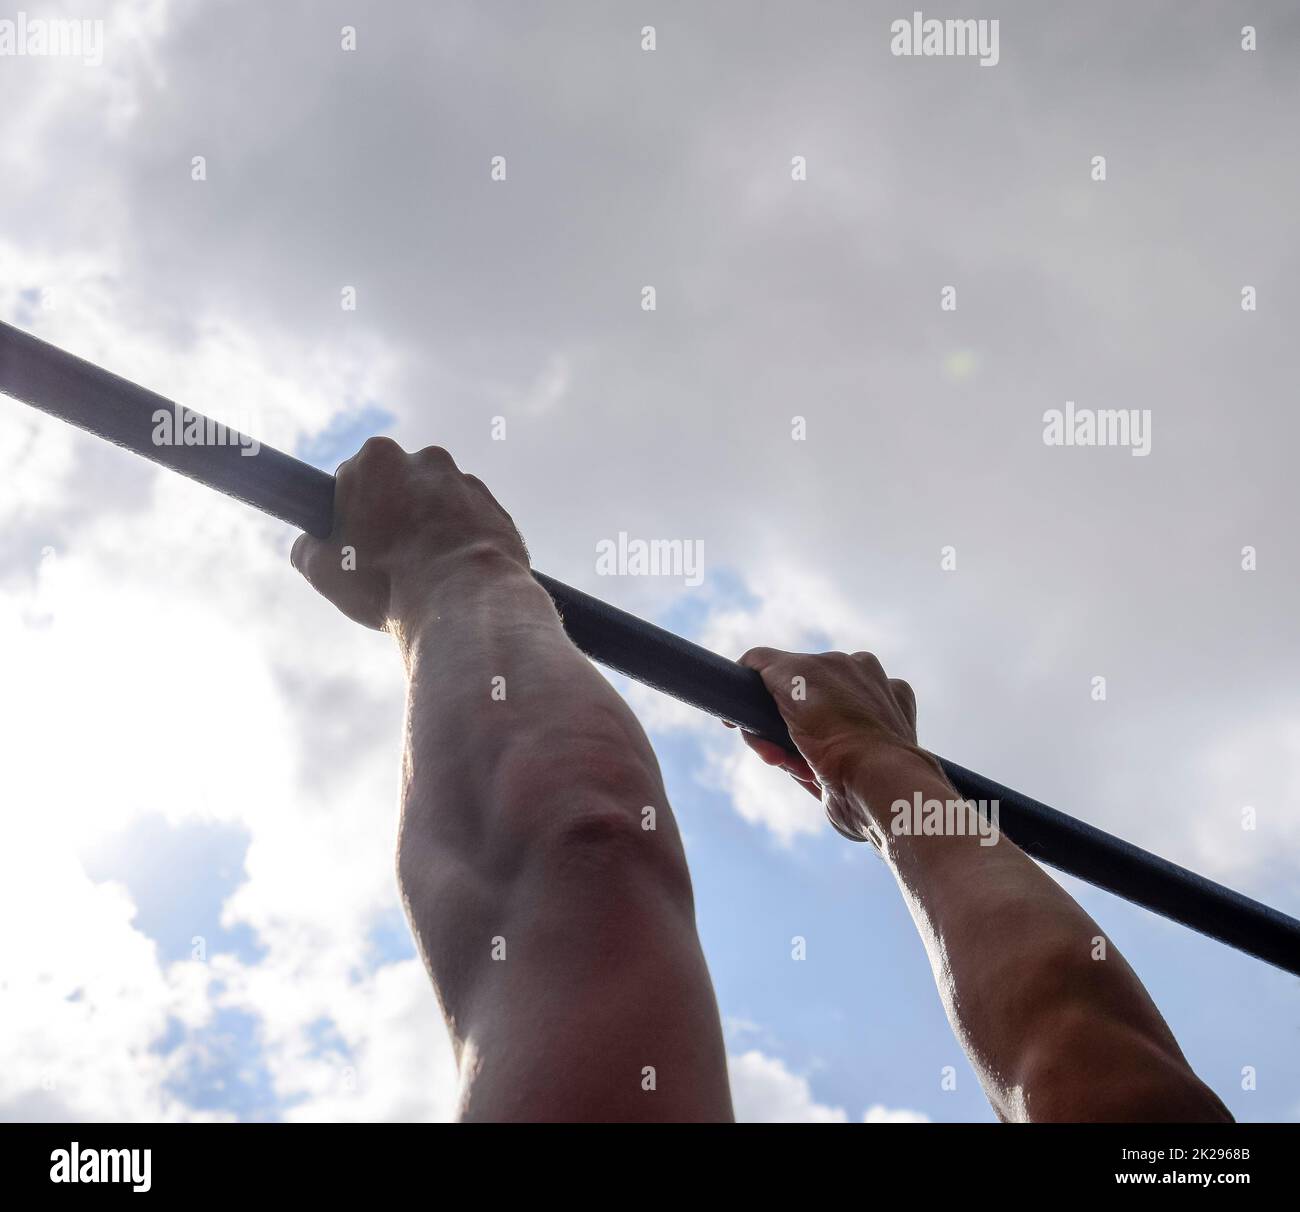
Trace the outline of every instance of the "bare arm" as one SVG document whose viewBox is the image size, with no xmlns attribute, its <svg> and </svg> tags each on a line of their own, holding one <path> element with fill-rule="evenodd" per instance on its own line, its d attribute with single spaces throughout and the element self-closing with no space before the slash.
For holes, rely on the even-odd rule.
<svg viewBox="0 0 1300 1212">
<path fill-rule="evenodd" d="M 462 1118 L 492 1120 L 685 1120 L 730 1118 L 731 1109 L 717 1008 L 696 932 L 689 873 L 654 755 L 640 727 L 621 699 L 566 638 L 548 596 L 529 575 L 526 553 L 509 518 L 478 480 L 461 474 L 447 453 L 434 447 L 411 456 L 386 439 L 373 439 L 339 471 L 335 533 L 327 542 L 300 538 L 293 559 L 311 583 L 357 621 L 393 632 L 406 664 L 408 691 L 398 875 L 409 918 L 441 1002 L 460 1065 Z M 341 569 L 343 547 L 355 548 L 356 571 Z"/>
<path fill-rule="evenodd" d="M 1157 1008 L 1132 969 L 1081 907 L 1017 847 L 984 824 L 983 845 L 979 821 L 959 808 L 966 833 L 915 834 L 915 796 L 944 803 L 960 800 L 936 761 L 916 744 L 914 696 L 905 682 L 890 680 L 870 653 L 800 655 L 755 648 L 741 660 L 763 673 L 804 759 L 792 759 L 771 742 L 745 738 L 764 760 L 783 767 L 822 801 L 841 830 L 879 843 L 925 945 L 945 1011 L 998 1116 L 1005 1121 L 1212 1121 L 1232 1118 L 1217 1097 L 1192 1072 Z M 803 678 L 803 698 L 793 695 L 794 678 Z"/>
</svg>

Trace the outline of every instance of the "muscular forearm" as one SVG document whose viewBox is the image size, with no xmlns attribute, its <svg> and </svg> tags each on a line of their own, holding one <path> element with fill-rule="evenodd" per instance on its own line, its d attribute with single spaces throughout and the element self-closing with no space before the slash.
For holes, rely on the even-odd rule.
<svg viewBox="0 0 1300 1212">
<path fill-rule="evenodd" d="M 414 814 L 436 802 L 437 811 L 429 823 L 442 847 L 475 864 L 507 859 L 522 830 L 530 837 L 566 812 L 577 809 L 576 792 L 593 792 L 606 774 L 618 776 L 621 801 L 639 797 L 649 804 L 663 799 L 657 764 L 642 731 L 620 697 L 566 638 L 550 598 L 524 567 L 487 551 L 440 567 L 398 637 L 408 671 L 408 707 L 403 786 L 404 804 Z"/>
<path fill-rule="evenodd" d="M 920 792 L 923 799 L 956 800 L 959 796 L 931 766 L 907 756 L 887 763 L 866 763 L 853 779 L 850 795 L 882 832 L 885 853 L 927 949 L 943 1003 L 956 1034 L 968 1051 L 997 1114 L 1006 1120 L 1197 1120 L 1230 1118 L 1220 1102 L 1192 1073 L 1163 1019 L 1136 975 L 1092 919 L 1048 876 L 1005 837 L 985 846 L 972 828 L 967 835 L 910 836 L 893 831 L 891 806 Z"/>
<path fill-rule="evenodd" d="M 372 438 L 336 471 L 334 529 L 328 538 L 299 535 L 290 556 L 296 568 L 349 618 L 396 637 L 408 672 L 398 877 L 407 913 L 444 1010 L 460 1069 L 463 1118 L 593 1120 L 728 1119 L 730 1106 L 719 1018 L 695 928 L 689 874 L 653 752 L 630 711 L 565 636 L 551 601 L 529 573 L 527 552 L 512 520 L 480 480 L 459 470 L 448 452 L 433 446 L 410 455 L 389 439 Z"/>
<path fill-rule="evenodd" d="M 724 1118 L 729 1114 L 717 1012 L 696 935 L 685 859 L 652 750 L 624 702 L 565 637 L 549 598 L 522 566 L 503 570 L 490 558 L 431 585 L 427 608 L 401 640 L 410 679 L 399 868 L 409 913 L 461 1054 L 466 1116 L 490 1118 Z M 575 1073 L 574 1057 L 593 1067 L 590 1074 Z"/>
</svg>

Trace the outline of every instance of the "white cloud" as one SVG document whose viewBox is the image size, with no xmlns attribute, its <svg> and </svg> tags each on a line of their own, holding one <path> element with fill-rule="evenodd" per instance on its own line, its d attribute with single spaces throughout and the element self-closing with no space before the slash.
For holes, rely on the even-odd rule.
<svg viewBox="0 0 1300 1212">
<path fill-rule="evenodd" d="M 287 565 L 288 528 L 5 400 L 0 415 L 6 462 L 16 468 L 0 490 L 0 515 L 20 543 L 0 585 L 0 665 L 6 672 L 0 719 L 6 745 L 0 912 L 24 928 L 5 932 L 1 956 L 6 1030 L 0 1069 L 0 1112 L 13 1117 L 117 1119 L 212 1118 L 185 1103 L 180 1080 L 203 1047 L 203 1030 L 165 1050 L 171 1021 L 201 1030 L 219 1010 L 242 1010 L 256 1020 L 261 1054 L 278 1096 L 297 1118 L 447 1118 L 456 1097 L 450 1049 L 429 982 L 414 960 L 376 964 L 369 933 L 398 906 L 393 871 L 401 679 L 390 640 L 355 627 L 314 596 Z M 364 361 L 326 350 L 275 348 L 230 324 L 202 326 L 189 346 L 168 345 L 117 319 L 111 279 L 97 278 L 43 319 L 42 334 L 192 405 L 237 419 L 242 403 L 258 404 L 257 436 L 318 431 L 340 404 L 340 386 L 381 396 L 386 358 Z M 222 821 L 247 833 L 246 877 L 223 904 L 223 925 L 250 927 L 266 955 L 250 965 L 227 953 L 165 966 L 139 927 L 127 888 L 88 877 L 80 858 L 147 817 L 174 825 Z M 28 264 L 17 280 L 50 270 Z M 337 1046 L 319 1046 L 320 1023 Z"/>
<path fill-rule="evenodd" d="M 738 1122 L 788 1123 L 846 1123 L 850 1118 L 844 1109 L 819 1103 L 815 1097 L 808 1079 L 790 1071 L 781 1060 L 752 1048 L 737 1056 L 730 1057 L 728 1062 L 735 1113 Z M 888 1108 L 875 1103 L 862 1116 L 863 1123 L 928 1123 L 928 1117 L 918 1112 Z"/>
<path fill-rule="evenodd" d="M 814 1097 L 808 1080 L 789 1071 L 781 1060 L 751 1049 L 737 1057 L 728 1058 L 734 1109 L 738 1122 L 787 1122 L 846 1123 L 848 1118 L 844 1109 L 819 1104 Z"/>
<path fill-rule="evenodd" d="M 0 1117 L 11 1119 L 167 1119 L 181 1117 L 185 1109 L 162 1091 L 168 1064 L 149 1049 L 163 1031 L 173 997 L 150 940 L 132 927 L 134 908 L 124 889 L 111 883 L 93 884 L 67 849 L 33 845 L 9 834 L 0 843 L 0 912 L 8 926 L 0 935 L 0 973 L 4 973 L 0 1009 L 5 1025 L 0 1080 Z M 8 800 L 24 813 L 43 811 L 47 805 Z"/>
<path fill-rule="evenodd" d="M 861 1122 L 868 1123 L 930 1123 L 929 1117 L 919 1112 L 902 1109 L 890 1109 L 880 1104 L 874 1104 L 865 1111 Z"/>
<path fill-rule="evenodd" d="M 822 651 L 826 642 L 847 644 L 851 650 L 903 653 L 904 636 L 899 622 L 874 616 L 851 602 L 844 589 L 817 569 L 786 557 L 761 566 L 745 577 L 745 589 L 755 599 L 752 605 L 726 607 L 710 612 L 700 641 L 706 646 L 737 659 L 750 647 L 761 646 L 798 651 Z"/>
<path fill-rule="evenodd" d="M 782 845 L 790 845 L 799 836 L 814 835 L 828 827 L 823 809 L 812 797 L 782 772 L 760 762 L 734 733 L 724 739 L 711 739 L 706 742 L 704 768 L 699 776 L 704 784 L 725 793 L 737 813 L 746 821 L 768 829 Z"/>
<path fill-rule="evenodd" d="M 249 981 L 232 1002 L 249 1006 L 263 1016 L 267 1033 L 264 1057 L 274 1077 L 277 1093 L 288 1105 L 285 1118 L 301 1122 L 450 1121 L 456 1109 L 458 1085 L 452 1048 L 427 976 L 418 959 L 384 965 L 354 982 L 327 965 L 305 964 L 287 981 L 270 991 L 266 978 L 274 966 L 248 973 Z M 305 1000 L 306 1007 L 329 1021 L 336 1046 L 320 1047 L 309 1029 L 314 1020 L 297 1010 Z M 271 1007 L 279 1007 L 288 1013 L 276 1014 Z"/>
</svg>

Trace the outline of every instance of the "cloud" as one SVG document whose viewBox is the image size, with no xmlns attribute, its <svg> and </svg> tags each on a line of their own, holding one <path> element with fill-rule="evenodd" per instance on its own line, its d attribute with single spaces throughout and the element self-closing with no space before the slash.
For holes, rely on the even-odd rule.
<svg viewBox="0 0 1300 1212">
<path fill-rule="evenodd" d="M 110 883 L 93 884 L 66 851 L 23 843 L 9 834 L 0 847 L 0 910 L 10 925 L 0 938 L 0 972 L 4 973 L 5 1060 L 0 1067 L 0 1115 L 7 1119 L 42 1118 L 101 1120 L 177 1119 L 186 1109 L 164 1092 L 168 1062 L 151 1050 L 178 995 L 158 965 L 153 943 L 132 927 L 133 907 L 123 889 Z M 25 811 L 36 811 L 37 805 L 23 803 Z"/>
<path fill-rule="evenodd" d="M 843 1108 L 825 1105 L 816 1100 L 808 1079 L 791 1072 L 781 1060 L 755 1049 L 751 1049 L 728 1060 L 734 1108 L 737 1122 L 785 1123 L 846 1123 L 850 1119 Z M 926 1115 L 910 1110 L 892 1110 L 875 1103 L 862 1116 L 862 1123 L 929 1123 Z"/>
<path fill-rule="evenodd" d="M 845 1110 L 820 1104 L 815 1100 L 808 1080 L 790 1072 L 780 1060 L 751 1049 L 737 1057 L 728 1058 L 735 1114 L 738 1122 L 795 1122 L 840 1123 L 848 1122 Z"/>
<path fill-rule="evenodd" d="M 328 969 L 310 974 L 305 1000 L 322 1018 L 306 1022 L 293 1003 L 304 994 L 299 978 L 270 992 L 261 975 L 251 974 L 244 994 L 235 999 L 255 1009 L 267 1024 L 264 1053 L 288 1119 L 300 1122 L 447 1121 L 455 1115 L 458 1081 L 450 1043 L 427 975 L 418 959 L 383 964 L 360 980 L 349 982 Z M 314 1024 L 323 1020 L 329 1024 L 328 1045 L 321 1046 Z M 267 1012 L 270 1005 L 281 1006 L 286 1013 Z"/>
<path fill-rule="evenodd" d="M 26 457 L 0 494 L 0 516 L 10 522 L 0 580 L 0 661 L 7 672 L 0 721 L 7 737 L 0 893 L 8 920 L 29 924 L 6 935 L 0 960 L 11 1054 L 0 1067 L 0 1108 L 11 1117 L 141 1120 L 220 1117 L 259 1065 L 269 1075 L 271 1104 L 248 1110 L 304 1118 L 448 1118 L 455 1103 L 454 1065 L 432 991 L 408 947 L 376 952 L 374 930 L 399 912 L 393 872 L 401 679 L 389 640 L 357 629 L 311 595 L 287 566 L 289 528 L 42 416 L 5 402 L 0 431 Z M 361 366 L 335 351 L 273 344 L 232 322 L 196 323 L 192 341 L 174 346 L 118 321 L 112 279 L 99 279 L 44 317 L 42 334 L 219 416 L 256 401 L 259 436 L 325 430 L 344 384 L 352 395 L 382 394 L 383 357 Z M 164 964 L 120 879 L 141 866 L 126 839 L 156 836 L 137 827 L 154 820 L 172 828 L 219 824 L 247 838 L 242 872 L 220 909 L 223 931 L 252 931 L 254 959 L 235 953 L 232 935 L 202 939 L 206 919 L 168 921 L 169 934 L 200 940 L 201 957 Z M 227 1056 L 219 1043 L 227 1023 L 245 1023 Z M 203 853 L 188 856 L 196 884 L 210 877 Z M 198 910 L 177 901 L 173 918 Z"/>
<path fill-rule="evenodd" d="M 862 1122 L 867 1123 L 930 1123 L 929 1117 L 921 1113 L 902 1109 L 890 1109 L 880 1104 L 874 1104 L 864 1112 Z"/>
<path fill-rule="evenodd" d="M 1255 891 L 1294 887 L 1300 599 L 1290 557 L 1299 415 L 1286 405 L 1292 336 L 1285 320 L 1300 164 L 1287 156 L 1298 28 L 1285 6 L 1268 4 L 1265 45 L 1248 57 L 1211 13 L 1193 19 L 1170 5 L 1138 73 L 1111 53 L 1128 11 L 1118 2 L 1041 18 L 1025 10 L 996 70 L 894 60 L 859 4 L 819 5 L 817 61 L 789 59 L 810 18 L 794 9 L 759 23 L 722 4 L 662 24 L 659 51 L 639 51 L 640 19 L 571 23 L 562 13 L 453 4 L 362 20 L 355 54 L 337 47 L 346 3 L 204 6 L 121 0 L 75 14 L 107 19 L 104 68 L 10 58 L 0 79 L 0 315 L 149 387 L 329 461 L 317 438 L 379 421 L 410 446 L 443 443 L 501 495 L 547 572 L 657 618 L 678 609 L 677 586 L 594 578 L 594 541 L 618 532 L 702 540 L 711 570 L 690 634 L 729 656 L 752 645 L 873 650 L 918 689 L 923 744 L 1159 852 Z M 291 1115 L 443 1116 L 450 1074 L 409 955 L 375 954 L 373 930 L 396 911 L 391 862 L 400 689 L 388 643 L 335 617 L 286 570 L 287 529 L 9 402 L 0 402 L 0 647 L 5 780 L 0 850 L 15 853 L 6 903 L 32 936 L 7 943 L 16 1043 L 0 1057 L 5 1107 L 122 1118 L 210 1113 L 172 1091 L 188 1042 L 169 1049 L 172 1020 L 197 1033 L 218 1014 L 248 1015 L 258 1060 Z M 86 876 L 82 852 L 148 817 L 176 826 L 218 821 L 248 839 L 243 880 L 223 901 L 226 923 L 252 932 L 264 958 L 161 964 L 123 882 Z M 700 739 L 696 776 L 723 790 L 757 836 L 789 845 L 826 828 L 817 805 L 709 720 L 638 690 L 632 699 L 653 729 Z M 1064 402 L 1153 408 L 1153 454 L 1044 448 L 1039 418 Z M 390 1037 L 420 1059 L 420 1090 L 404 1082 Z M 1244 281 L 1259 287 L 1261 311 L 1245 317 L 1235 302 Z M 71 1040 L 64 1054 L 35 1038 L 44 1022 Z M 1093 186 L 1087 160 L 1108 152 L 1111 179 Z M 939 288 L 957 284 L 959 310 L 939 312 Z M 489 180 L 493 154 L 508 155 L 509 181 Z M 808 157 L 808 181 L 790 182 L 791 155 Z M 1239 569 L 1243 544 L 1259 548 L 1258 572 Z M 1104 704 L 1087 695 L 1095 674 L 1110 680 Z M 657 312 L 639 309 L 645 283 L 658 287 Z M 1245 804 L 1260 811 L 1255 834 L 1239 829 Z M 346 284 L 359 289 L 357 312 L 338 308 Z M 509 441 L 490 438 L 496 414 L 508 416 Z"/>
<path fill-rule="evenodd" d="M 1281 882 L 1294 874 L 1294 857 L 1300 850 L 1300 755 L 1300 716 L 1260 712 L 1219 734 L 1199 757 L 1197 773 L 1202 776 L 1202 808 L 1191 820 L 1190 832 L 1196 869 L 1215 872 L 1224 879 L 1247 879 L 1260 870 Z"/>
</svg>

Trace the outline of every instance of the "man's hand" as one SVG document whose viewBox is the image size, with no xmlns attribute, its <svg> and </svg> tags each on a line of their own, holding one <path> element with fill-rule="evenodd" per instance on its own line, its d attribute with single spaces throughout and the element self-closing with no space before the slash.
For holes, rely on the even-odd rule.
<svg viewBox="0 0 1300 1212">
<path fill-rule="evenodd" d="M 889 679 L 873 655 L 800 655 L 759 648 L 749 651 L 741 662 L 761 672 L 803 757 L 794 759 L 776 745 L 746 735 L 745 740 L 767 763 L 783 767 L 823 802 L 834 826 L 850 837 L 878 842 L 923 938 L 944 1008 L 996 1112 L 1004 1120 L 1212 1121 L 1231 1118 L 1219 1100 L 1194 1074 L 1147 992 L 1119 952 L 1068 894 L 1004 836 L 977 836 L 974 828 L 956 829 L 956 821 L 974 822 L 936 760 L 917 745 L 915 696 L 905 682 Z M 927 802 L 954 803 L 938 832 L 914 832 L 907 813 L 890 821 L 895 803 L 909 804 L 917 794 Z"/>
<path fill-rule="evenodd" d="M 915 695 L 907 682 L 889 678 L 876 657 L 868 652 L 799 654 L 758 647 L 741 656 L 740 663 L 758 671 L 781 711 L 800 754 L 796 757 L 770 741 L 742 732 L 745 740 L 764 762 L 784 769 L 811 794 L 821 799 L 832 823 L 842 833 L 856 840 L 868 840 L 867 828 L 886 814 L 889 804 L 871 792 L 876 786 L 886 790 L 895 780 L 881 781 L 871 775 L 924 768 L 930 775 L 945 778 L 936 760 L 917 745 Z"/>
<path fill-rule="evenodd" d="M 336 471 L 335 527 L 327 540 L 301 535 L 291 550 L 291 562 L 313 586 L 351 619 L 377 630 L 391 629 L 400 637 L 413 631 L 424 617 L 431 589 L 467 566 L 528 567 L 528 556 L 522 540 L 511 519 L 480 480 L 460 472 L 448 451 L 431 446 L 410 455 L 388 437 L 372 437 Z"/>
</svg>

